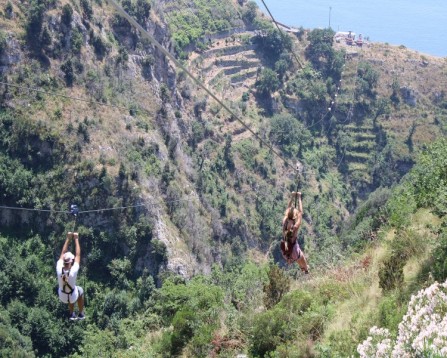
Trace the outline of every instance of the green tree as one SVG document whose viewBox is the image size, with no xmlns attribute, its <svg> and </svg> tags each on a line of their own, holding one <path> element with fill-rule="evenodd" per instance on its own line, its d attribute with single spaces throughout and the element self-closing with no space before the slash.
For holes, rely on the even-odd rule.
<svg viewBox="0 0 447 358">
<path fill-rule="evenodd" d="M 284 271 L 276 265 L 271 265 L 268 273 L 268 277 L 269 281 L 264 287 L 264 302 L 267 309 L 271 308 L 279 302 L 285 294 L 289 291 L 290 287 L 290 282 L 289 278 L 285 275 Z"/>
<path fill-rule="evenodd" d="M 404 279 L 403 268 L 406 262 L 406 258 L 402 253 L 398 252 L 394 252 L 391 257 L 384 261 L 383 264 L 379 270 L 379 286 L 386 292 L 393 290 L 396 288 L 401 288 Z"/>
<path fill-rule="evenodd" d="M 447 139 L 441 139 L 431 145 L 418 156 L 416 164 L 411 171 L 409 181 L 414 185 L 414 194 L 418 207 L 429 207 L 434 208 L 439 215 L 447 215 L 447 197 L 445 194 L 447 191 Z"/>
<path fill-rule="evenodd" d="M 194 335 L 194 326 L 196 326 L 197 317 L 195 313 L 188 309 L 184 309 L 177 312 L 174 318 L 172 323 L 173 329 L 171 336 L 171 352 L 172 356 L 176 356 L 180 354 L 180 353 L 183 348 Z"/>
<path fill-rule="evenodd" d="M 250 1 L 244 6 L 242 14 L 242 19 L 248 24 L 253 24 L 254 21 L 257 15 L 257 11 L 258 7 L 256 3 L 254 1 Z"/>
<path fill-rule="evenodd" d="M 438 240 L 438 243 L 433 251 L 433 261 L 431 270 L 433 274 L 434 279 L 440 282 L 444 282 L 447 278 L 447 222 L 444 222 L 443 228 L 441 229 L 441 233 Z"/>
<path fill-rule="evenodd" d="M 280 83 L 280 82 L 276 73 L 272 70 L 268 68 L 264 68 L 266 69 L 263 69 L 256 83 L 256 88 L 259 93 L 263 95 L 267 96 L 279 89 Z"/>
<path fill-rule="evenodd" d="M 375 89 L 377 85 L 379 77 L 379 73 L 368 63 L 362 62 L 358 64 L 357 75 L 358 76 L 357 83 L 357 90 L 356 94 L 357 98 L 363 94 L 364 94 L 370 97 L 374 97 L 376 93 L 375 94 Z"/>
<path fill-rule="evenodd" d="M 18 160 L 12 160 L 4 155 L 0 154 L 0 188 L 2 201 L 9 203 L 27 204 L 32 202 L 32 189 L 31 191 L 32 183 L 33 173 L 25 168 Z"/>
<path fill-rule="evenodd" d="M 282 80 L 287 71 L 290 67 L 291 60 L 290 56 L 284 53 L 280 56 L 280 58 L 275 64 L 275 70 L 278 75 L 279 79 Z"/>
<path fill-rule="evenodd" d="M 373 119 L 374 125 L 377 125 L 377 118 L 383 115 L 389 115 L 391 112 L 390 100 L 382 98 L 381 98 L 377 101 L 376 106 L 376 108 L 374 117 Z"/>
<path fill-rule="evenodd" d="M 335 52 L 333 48 L 333 37 L 335 33 L 332 29 L 313 29 L 308 35 L 309 44 L 305 52 L 308 59 L 313 64 L 314 68 L 328 75 L 330 74 L 332 67 L 332 61 L 334 60 Z"/>
<path fill-rule="evenodd" d="M 7 311 L 3 310 L 0 306 L 0 356 L 5 357 L 34 357 L 35 355 L 33 351 L 32 343 L 30 338 L 21 334 L 19 330 L 13 326 Z"/>
<path fill-rule="evenodd" d="M 78 54 L 82 51 L 81 50 L 83 43 L 83 37 L 81 32 L 79 29 L 75 28 L 72 32 L 70 40 L 71 50 L 72 50 L 74 54 Z"/>
<path fill-rule="evenodd" d="M 136 14 L 137 20 L 142 26 L 146 22 L 150 14 L 151 6 L 150 2 L 147 0 L 137 0 L 136 5 Z"/>
<path fill-rule="evenodd" d="M 261 50 L 268 59 L 273 63 L 274 63 L 280 58 L 281 54 L 292 49 L 292 41 L 289 35 L 283 33 L 273 27 L 269 27 L 266 31 L 256 36 L 255 41 L 258 45 Z"/>
<path fill-rule="evenodd" d="M 70 28 L 73 17 L 73 9 L 71 5 L 69 4 L 65 4 L 62 9 L 61 22 L 67 26 L 68 28 L 69 26 Z"/>
<path fill-rule="evenodd" d="M 38 0 L 32 0 L 28 8 L 27 21 L 25 26 L 27 43 L 33 51 L 40 52 L 41 50 L 41 37 L 43 26 L 43 22 L 45 10 L 45 2 Z"/>
<path fill-rule="evenodd" d="M 14 14 L 13 7 L 12 3 L 9 0 L 5 6 L 5 12 L 6 18 L 11 19 L 12 19 Z"/>
<path fill-rule="evenodd" d="M 226 135 L 225 140 L 224 155 L 224 159 L 227 165 L 227 168 L 231 171 L 233 171 L 235 167 L 234 162 L 231 145 L 232 143 L 232 136 L 230 135 Z"/>
<path fill-rule="evenodd" d="M 298 331 L 300 326 L 296 315 L 285 308 L 278 305 L 273 308 L 255 316 L 252 329 L 250 333 L 250 351 L 253 356 L 258 357 L 263 357 L 274 356 L 274 354 L 269 355 L 269 353 L 273 353 L 277 347 L 296 337 Z"/>
<path fill-rule="evenodd" d="M 397 106 L 400 102 L 400 98 L 399 94 L 400 90 L 400 85 L 397 79 L 395 78 L 394 77 L 392 84 L 392 93 L 390 97 L 390 99 L 394 106 Z"/>
<path fill-rule="evenodd" d="M 311 135 L 302 122 L 298 121 L 296 118 L 289 114 L 278 114 L 271 119 L 270 126 L 270 140 L 277 145 L 289 155 L 296 155 L 310 143 Z"/>
<path fill-rule="evenodd" d="M 88 19 L 91 20 L 93 15 L 93 9 L 91 4 L 89 0 L 80 0 L 80 4 L 83 12 Z"/>
<path fill-rule="evenodd" d="M 61 69 L 64 73 L 67 86 L 72 86 L 74 82 L 75 78 L 75 76 L 73 62 L 71 59 L 69 59 L 61 65 Z"/>
</svg>

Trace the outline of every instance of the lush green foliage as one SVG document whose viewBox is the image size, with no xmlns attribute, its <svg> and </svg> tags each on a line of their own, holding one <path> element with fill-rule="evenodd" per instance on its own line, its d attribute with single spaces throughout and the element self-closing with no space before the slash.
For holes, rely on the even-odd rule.
<svg viewBox="0 0 447 358">
<path fill-rule="evenodd" d="M 253 24 L 255 20 L 257 15 L 257 11 L 258 7 L 255 1 L 248 1 L 246 5 L 243 10 L 242 17 L 242 18 L 245 22 L 249 24 Z"/>
<path fill-rule="evenodd" d="M 255 38 L 255 42 L 266 58 L 273 63 L 280 59 L 281 55 L 288 52 L 292 49 L 292 41 L 290 37 L 272 26 L 269 27 L 269 28 L 263 31 Z"/>
<path fill-rule="evenodd" d="M 348 220 L 340 236 L 345 247 L 357 248 L 358 249 L 365 245 L 368 242 L 377 239 L 377 231 L 387 220 L 386 204 L 391 195 L 391 190 L 384 188 L 380 188 L 368 196 L 368 200 L 361 204 L 354 215 Z"/>
<path fill-rule="evenodd" d="M 445 195 L 447 187 L 447 140 L 443 140 L 433 144 L 421 153 L 417 160 L 417 164 L 412 171 L 408 179 L 413 185 L 414 199 L 419 207 L 433 207 L 438 214 L 443 215 L 447 215 L 447 196 Z"/>
<path fill-rule="evenodd" d="M 344 62 L 344 53 L 335 50 L 332 45 L 333 43 L 333 37 L 335 33 L 332 29 L 314 29 L 308 34 L 309 45 L 306 49 L 306 55 L 316 70 L 320 71 L 328 77 L 333 77 L 336 81 L 340 78 L 342 69 Z"/>
<path fill-rule="evenodd" d="M 270 125 L 270 140 L 277 145 L 287 154 L 291 156 L 297 153 L 302 153 L 303 148 L 309 147 L 311 136 L 309 130 L 306 129 L 302 122 L 299 121 L 294 117 L 288 114 L 275 115 L 271 120 Z"/>
<path fill-rule="evenodd" d="M 34 123 L 23 117 L 13 118 L 9 112 L 3 112 L 0 121 L 0 146 L 4 154 L 0 155 L 0 186 L 2 193 L 2 202 L 9 205 L 50 209 L 58 203 L 59 209 L 68 208 L 72 202 L 92 207 L 117 207 L 133 201 L 137 194 L 130 186 L 128 172 L 123 168 L 117 178 L 112 178 L 104 167 L 100 170 L 94 170 L 93 163 L 81 161 L 75 164 L 81 144 L 75 142 L 65 143 L 60 139 L 43 123 Z M 90 218 L 86 215 L 81 223 L 87 226 L 80 228 L 89 245 L 85 248 L 92 254 L 89 265 L 102 267 L 94 271 L 100 276 L 108 273 L 104 269 L 112 258 L 123 258 L 125 252 L 128 259 L 135 263 L 138 258 L 137 251 L 151 240 L 151 222 L 141 215 L 137 215 L 131 210 L 117 215 L 110 213 L 101 214 L 104 226 L 89 227 Z M 64 228 L 65 223 L 60 216 L 43 213 L 31 213 L 27 215 L 18 211 L 12 211 L 8 225 L 13 228 L 15 223 L 24 221 L 25 225 L 20 228 L 25 232 L 44 217 L 51 218 L 47 225 L 38 230 L 47 236 L 60 235 Z M 64 164 L 71 164 L 78 174 L 75 183 L 68 170 L 64 170 Z M 153 257 L 159 264 L 165 259 L 162 254 L 154 253 Z M 126 247 L 119 247 L 118 242 L 124 243 Z M 95 182 L 94 188 L 88 183 Z"/>
<path fill-rule="evenodd" d="M 447 167 L 446 163 L 447 151 L 447 141 L 444 139 L 434 143 L 421 152 L 415 166 L 405 179 L 402 185 L 396 189 L 397 193 L 387 205 L 390 212 L 389 220 L 392 225 L 403 226 L 407 224 L 409 219 L 409 214 L 413 212 L 419 207 L 429 207 L 435 210 L 435 212 L 441 215 L 445 215 L 447 211 L 447 199 L 445 195 L 445 191 L 447 187 Z"/>
<path fill-rule="evenodd" d="M 381 190 L 360 208 L 352 224 L 356 232 L 366 219 L 370 230 L 375 227 L 379 231 L 390 225 L 395 228 L 395 234 L 392 241 L 388 242 L 389 254 L 382 262 L 378 272 L 379 284 L 383 292 L 383 296 L 372 318 L 370 313 L 368 319 L 360 317 L 351 320 L 351 326 L 360 333 L 353 340 L 353 335 L 347 331 L 343 331 L 329 337 L 329 344 L 320 347 L 323 356 L 347 356 L 355 353 L 356 345 L 362 342 L 367 337 L 369 329 L 374 325 L 386 328 L 394 337 L 397 333 L 399 324 L 406 312 L 409 298 L 417 290 L 424 287 L 434 279 L 443 282 L 446 277 L 445 254 L 445 216 L 435 233 L 437 241 L 430 250 L 431 241 L 423 234 L 411 228 L 412 223 L 411 219 L 418 207 L 429 208 L 443 215 L 443 211 L 437 211 L 445 205 L 436 206 L 424 200 L 426 196 L 430 197 L 439 190 L 438 186 L 424 184 L 431 182 L 434 177 L 443 186 L 442 176 L 445 171 L 444 160 L 447 148 L 443 139 L 427 147 L 419 156 L 420 159 L 406 177 L 390 194 L 388 190 Z M 420 259 L 429 248 L 430 256 L 424 260 L 416 281 L 410 284 L 406 283 L 404 270 L 411 260 Z M 383 199 L 390 197 L 384 205 Z"/>
<path fill-rule="evenodd" d="M 303 115 L 303 119 L 308 127 L 312 127 L 313 132 L 321 128 L 324 124 L 321 120 L 323 113 L 326 109 L 326 104 L 328 100 L 328 95 L 326 85 L 324 78 L 320 72 L 308 66 L 301 71 L 288 83 L 287 92 L 297 96 L 300 98 L 305 111 Z"/>
<path fill-rule="evenodd" d="M 62 9 L 61 22 L 66 26 L 70 26 L 73 18 L 73 9 L 71 5 L 69 4 L 65 4 Z"/>
<path fill-rule="evenodd" d="M 262 70 L 256 83 L 256 88 L 259 93 L 265 96 L 265 95 L 269 95 L 277 90 L 278 90 L 280 83 L 277 74 L 272 70 L 268 68 L 266 68 Z"/>
<path fill-rule="evenodd" d="M 117 236 L 84 226 L 80 228 L 88 259 L 83 263 L 85 279 L 80 281 L 87 288 L 89 327 L 78 325 L 62 339 L 58 332 L 65 324 L 65 307 L 58 302 L 54 292 L 54 258 L 59 248 L 52 245 L 53 235 L 48 240 L 36 234 L 10 244 L 11 237 L 5 236 L 1 239 L 0 278 L 3 289 L 1 294 L 3 335 L 5 352 L 16 350 L 30 355 L 33 349 L 40 355 L 70 354 L 77 356 L 92 352 L 112 354 L 128 351 L 129 347 L 142 347 L 149 332 L 165 330 L 160 339 L 155 339 L 149 351 L 155 356 L 171 356 L 186 352 L 195 356 L 209 356 L 215 350 L 228 353 L 242 352 L 243 348 L 232 349 L 226 342 L 231 341 L 237 347 L 248 347 L 248 351 L 255 356 L 276 355 L 288 355 L 305 356 L 310 353 L 297 348 L 318 342 L 324 334 L 325 328 L 334 314 L 334 305 L 350 296 L 350 283 L 336 283 L 287 292 L 288 273 L 275 266 L 268 268 L 250 262 L 235 264 L 228 262 L 224 269 L 214 267 L 210 276 L 199 276 L 187 282 L 175 277 L 166 278 L 160 288 L 156 288 L 152 277 L 146 272 L 138 274 L 133 271 L 135 253 L 132 249 L 126 256 L 117 247 L 122 237 L 130 248 L 139 247 L 141 238 L 149 237 L 150 227 L 142 220 L 130 226 L 116 227 Z M 50 173 L 58 168 L 58 163 L 42 163 L 36 151 L 30 149 L 39 147 L 40 137 L 30 137 L 27 128 L 45 138 L 49 135 L 47 128 L 29 128 L 30 124 L 20 126 L 20 121 L 11 121 L 5 112 L 2 121 L 1 144 L 3 150 L 1 186 L 12 201 L 24 198 L 24 204 L 31 205 L 39 198 L 28 194 L 22 189 L 33 188 L 33 179 L 41 173 Z M 402 280 L 396 278 L 406 259 L 416 254 L 421 238 L 406 230 L 400 230 L 391 248 L 399 270 L 394 269 L 393 262 L 384 263 L 382 287 L 386 290 L 402 287 Z M 126 168 L 121 166 L 119 176 L 119 186 L 115 188 L 106 171 L 96 173 L 88 163 L 79 166 L 81 188 L 88 191 L 88 187 L 82 184 L 84 180 L 97 180 L 97 193 L 88 193 L 92 204 L 108 204 L 107 194 L 124 190 L 128 176 Z M 359 315 L 353 325 L 360 332 L 355 335 L 342 331 L 329 337 L 329 343 L 319 346 L 320 356 L 345 356 L 353 353 L 358 340 L 365 337 L 370 319 Z M 384 219 L 383 207 L 391 193 L 383 188 L 362 205 L 348 228 L 353 234 L 367 220 L 369 229 L 378 230 Z M 393 329 L 403 314 L 405 296 L 394 295 L 387 296 L 374 319 Z M 256 168 L 256 158 L 263 151 L 255 146 L 237 146 L 235 151 L 247 164 Z M 388 217 L 394 220 L 394 211 L 400 210 L 396 205 L 404 200 L 397 197 L 411 190 L 411 183 L 405 182 L 400 190 L 395 190 L 387 210 Z M 430 163 L 422 161 L 423 166 L 434 165 L 427 175 L 439 172 L 435 169 L 444 153 L 436 143 L 427 151 L 434 154 Z M 28 157 L 21 154 L 23 147 L 9 146 L 13 134 L 28 144 Z M 436 275 L 444 275 L 444 256 L 441 250 L 434 267 Z M 334 190 L 343 191 L 336 176 L 328 172 L 322 175 L 323 180 L 334 183 Z M 417 166 L 408 178 L 418 178 L 414 183 L 430 181 Z M 169 186 L 173 178 L 169 167 L 164 169 L 165 179 Z M 60 155 L 67 155 L 62 144 L 55 140 L 54 148 L 60 148 Z M 415 186 L 429 195 L 436 187 Z M 165 249 L 152 246 L 163 261 Z M 34 280 L 23 280 L 33 270 L 36 276 Z M 324 221 L 325 214 L 320 211 L 317 219 Z M 18 178 L 11 178 L 11 167 Z M 57 188 L 52 187 L 53 195 L 57 195 Z M 336 194 L 327 192 L 327 199 Z M 269 203 L 264 199 L 260 203 Z"/>
<path fill-rule="evenodd" d="M 37 52 L 41 52 L 45 47 L 49 45 L 50 39 L 47 28 L 43 26 L 43 20 L 46 9 L 47 11 L 48 2 L 43 0 L 32 0 L 28 9 L 26 28 L 26 39 L 31 49 Z"/>
<path fill-rule="evenodd" d="M 146 0 L 138 0 L 134 1 L 128 0 L 123 0 L 122 3 L 123 9 L 131 16 L 136 18 L 140 25 L 145 26 L 145 22 L 148 20 L 150 13 L 151 5 L 150 1 Z"/>
<path fill-rule="evenodd" d="M 237 16 L 234 8 L 227 3 L 215 0 L 210 1 L 200 0 L 195 0 L 191 3 L 185 4 L 182 2 L 171 3 L 169 9 L 167 9 L 167 19 L 171 29 L 175 43 L 177 52 L 184 57 L 183 49 L 190 44 L 196 44 L 196 42 L 207 34 L 221 31 L 228 30 L 236 25 L 235 20 Z"/>
<path fill-rule="evenodd" d="M 82 336 L 82 326 L 77 326 L 70 330 L 65 330 L 66 320 L 63 314 L 64 308 L 55 301 L 54 289 L 55 283 L 53 275 L 52 252 L 38 235 L 24 242 L 14 242 L 11 237 L 2 237 L 0 241 L 1 252 L 0 263 L 2 287 L 1 299 L 3 324 L 8 323 L 3 329 L 12 338 L 14 343 L 7 343 L 5 350 L 11 344 L 24 351 L 29 353 L 30 343 L 38 356 L 49 355 L 54 355 L 64 356 L 75 351 Z M 61 335 L 62 330 L 65 334 Z"/>
<path fill-rule="evenodd" d="M 273 153 L 249 139 L 235 141 L 232 136 L 221 137 L 206 118 L 207 102 L 190 94 L 184 100 L 196 100 L 192 122 L 172 94 L 174 89 L 163 83 L 160 87 L 161 108 L 155 125 L 139 118 L 140 106 L 132 102 L 126 124 L 127 133 L 143 128 L 142 135 L 123 140 L 121 158 L 86 160 L 88 148 L 96 146 L 94 130 L 100 118 L 74 119 L 65 129 L 62 124 L 63 108 L 53 109 L 53 118 L 45 122 L 3 108 L 0 113 L 0 195 L 2 204 L 47 209 L 67 209 L 73 201 L 87 208 L 119 208 L 142 201 L 138 186 L 159 196 L 161 216 L 134 209 L 81 215 L 78 223 L 84 252 L 80 282 L 87 291 L 87 320 L 66 331 L 66 307 L 59 303 L 54 293 L 54 262 L 60 251 L 61 236 L 73 223 L 63 215 L 2 210 L 0 236 L 0 355 L 41 356 L 175 356 L 233 356 L 242 352 L 258 356 L 309 356 L 317 354 L 310 348 L 321 340 L 338 304 L 357 293 L 357 282 L 329 280 L 289 291 L 290 277 L 300 277 L 295 267 L 286 271 L 277 266 L 246 260 L 248 249 L 253 247 L 275 255 L 278 227 L 284 208 L 284 192 L 297 189 L 295 179 L 281 179 Z M 346 104 L 333 116 L 323 116 L 340 77 L 344 53 L 333 51 L 331 30 L 312 30 L 306 54 L 314 67 L 304 67 L 281 92 L 281 81 L 288 80 L 291 40 L 268 25 L 257 38 L 258 50 L 265 53 L 270 66 L 259 73 L 258 91 L 267 95 L 277 91 L 300 98 L 299 117 L 281 114 L 260 121 L 264 135 L 289 158 L 300 158 L 311 170 L 304 172 L 305 215 L 299 238 L 301 246 L 311 255 L 313 267 L 334 264 L 347 251 L 378 239 L 377 234 L 386 222 L 399 227 L 390 257 L 379 270 L 380 283 L 386 295 L 373 319 L 393 329 L 400 320 L 408 293 L 398 294 L 403 285 L 403 268 L 422 238 L 404 227 L 416 208 L 428 206 L 441 216 L 446 214 L 446 141 L 430 146 L 406 181 L 393 192 L 382 188 L 363 203 L 341 234 L 338 225 L 347 215 L 346 208 L 354 209 L 355 189 L 338 172 L 340 152 L 344 154 L 356 143 L 342 144 L 347 128 L 339 132 L 340 146 L 334 149 L 330 130 L 347 114 Z M 113 34 L 103 38 L 90 0 L 62 7 L 60 35 L 50 35 L 44 16 L 54 3 L 33 0 L 25 11 L 25 39 L 35 54 L 52 56 L 64 74 L 60 80 L 30 63 L 13 74 L 19 81 L 53 89 L 69 86 L 84 86 L 87 93 L 98 101 L 122 103 L 127 94 L 122 75 L 135 51 L 144 47 L 125 21 L 117 16 L 112 22 Z M 173 31 L 179 53 L 208 34 L 238 25 L 234 8 L 225 2 L 195 0 L 191 3 L 171 2 L 165 14 Z M 154 240 L 155 222 L 162 219 L 177 229 L 198 263 L 219 262 L 208 274 L 187 281 L 167 273 L 168 249 L 161 240 Z M 351 356 L 358 340 L 365 336 L 372 319 L 363 313 L 354 313 L 351 328 L 334 334 L 318 349 L 321 356 Z M 388 112 L 388 102 L 376 99 L 377 73 L 367 64 L 359 65 L 356 111 L 374 118 Z M 374 164 L 374 187 L 393 185 L 400 177 L 393 167 L 404 158 L 396 156 L 396 150 L 389 143 Z M 437 278 L 446 277 L 445 231 L 441 231 L 432 263 L 432 275 Z M 148 0 L 125 1 L 123 7 L 145 25 L 152 9 Z M 85 35 L 100 63 L 95 68 L 81 61 Z M 242 20 L 256 26 L 255 5 L 251 2 L 243 7 Z M 153 67 L 161 64 L 148 54 L 143 61 L 145 79 L 149 82 Z M 87 32 L 73 25 L 74 11 L 81 11 Z M 158 135 L 148 129 L 153 125 L 159 127 L 165 145 L 147 140 Z M 187 132 L 191 121 L 191 138 L 185 144 L 174 129 Z M 7 45 L 5 36 L 0 36 L 0 49 Z M 183 187 L 187 180 L 194 189 Z M 44 102 L 36 96 L 34 105 Z M 248 91 L 243 100 L 251 100 Z M 361 144 L 362 151 L 371 147 Z"/>
<path fill-rule="evenodd" d="M 284 295 L 288 292 L 290 287 L 290 283 L 289 279 L 279 267 L 275 265 L 272 265 L 268 273 L 269 283 L 264 286 L 264 290 L 265 296 L 264 301 L 266 308 L 270 309 L 280 301 Z"/>
<path fill-rule="evenodd" d="M 378 73 L 372 67 L 369 63 L 363 63 L 363 62 L 358 65 L 357 74 L 358 77 L 357 82 L 357 91 L 356 96 L 360 96 L 363 94 L 373 97 L 375 94 L 375 88 L 377 84 L 378 80 Z"/>
<path fill-rule="evenodd" d="M 433 260 L 431 270 L 433 274 L 434 279 L 440 282 L 444 282 L 447 278 L 447 232 L 446 223 L 444 222 L 442 231 L 440 232 L 439 239 L 438 243 L 433 250 Z"/>
</svg>

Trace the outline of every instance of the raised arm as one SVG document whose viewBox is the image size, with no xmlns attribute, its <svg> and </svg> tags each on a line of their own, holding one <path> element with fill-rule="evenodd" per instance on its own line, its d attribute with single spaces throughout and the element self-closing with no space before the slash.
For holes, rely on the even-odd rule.
<svg viewBox="0 0 447 358">
<path fill-rule="evenodd" d="M 81 258 L 81 250 L 79 242 L 79 235 L 76 231 L 73 235 L 75 242 L 75 263 L 76 261 L 79 265 Z"/>
<path fill-rule="evenodd" d="M 286 209 L 284 215 L 284 220 L 282 221 L 285 221 L 288 215 L 289 210 L 293 207 L 293 200 L 296 194 L 297 193 L 293 192 L 291 193 L 291 197 L 289 201 Z"/>
<path fill-rule="evenodd" d="M 287 224 L 286 226 L 287 220 L 287 212 L 282 221 L 282 229 L 283 235 L 284 233 L 287 229 Z"/>
<path fill-rule="evenodd" d="M 298 198 L 298 213 L 296 221 L 294 227 L 295 234 L 297 230 L 298 230 L 300 226 L 302 221 L 303 209 L 301 196 L 301 192 L 297 192 L 296 194 Z"/>
<path fill-rule="evenodd" d="M 63 246 L 60 257 L 60 260 L 64 260 L 63 259 L 64 254 L 68 251 L 68 247 L 71 239 L 73 235 L 73 233 L 72 232 L 68 232 L 66 238 L 66 240 Z"/>
<path fill-rule="evenodd" d="M 292 192 L 291 195 L 291 197 L 288 204 L 288 208 L 289 208 L 293 205 L 293 201 L 297 193 L 296 192 Z"/>
<path fill-rule="evenodd" d="M 303 211 L 302 200 L 301 196 L 301 192 L 297 192 L 296 194 L 298 198 L 298 209 L 302 216 Z"/>
</svg>

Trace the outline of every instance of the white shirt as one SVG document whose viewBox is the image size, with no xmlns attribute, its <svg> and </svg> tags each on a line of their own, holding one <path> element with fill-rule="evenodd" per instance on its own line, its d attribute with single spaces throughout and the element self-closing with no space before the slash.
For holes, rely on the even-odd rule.
<svg viewBox="0 0 447 358">
<path fill-rule="evenodd" d="M 68 279 L 68 283 L 73 290 L 73 292 L 69 295 L 70 289 L 67 285 L 65 288 L 65 292 L 63 292 L 65 283 L 63 279 L 63 275 L 66 271 L 63 267 L 63 260 L 59 259 L 57 262 L 56 269 L 58 279 L 59 289 L 58 291 L 60 300 L 65 303 L 74 303 L 78 298 L 78 291 L 76 287 L 76 281 L 77 275 L 79 271 L 79 263 L 75 262 L 69 271 Z"/>
</svg>

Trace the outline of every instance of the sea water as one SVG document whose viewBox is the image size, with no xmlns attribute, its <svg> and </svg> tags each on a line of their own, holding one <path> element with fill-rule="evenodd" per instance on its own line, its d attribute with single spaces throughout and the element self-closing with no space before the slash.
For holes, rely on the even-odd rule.
<svg viewBox="0 0 447 358">
<path fill-rule="evenodd" d="M 373 42 L 384 42 L 394 45 L 401 45 L 425 54 L 443 57 L 447 57 L 447 0 L 306 0 L 264 0 L 275 20 L 284 24 L 295 27 L 302 27 L 306 29 L 323 28 L 331 27 L 335 31 L 352 31 L 357 35 L 362 34 L 363 38 L 368 38 Z M 255 0 L 261 10 L 269 17 L 262 0 Z"/>
</svg>

